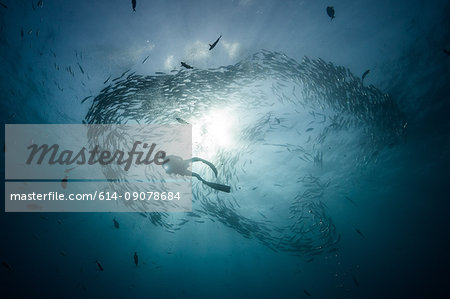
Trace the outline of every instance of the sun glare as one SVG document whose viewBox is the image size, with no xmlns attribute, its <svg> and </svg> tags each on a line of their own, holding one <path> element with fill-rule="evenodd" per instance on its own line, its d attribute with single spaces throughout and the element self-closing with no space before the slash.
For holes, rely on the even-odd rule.
<svg viewBox="0 0 450 299">
<path fill-rule="evenodd" d="M 235 122 L 233 114 L 228 110 L 213 110 L 208 112 L 205 116 L 200 119 L 193 124 L 193 155 L 201 155 L 210 158 L 214 157 L 217 151 L 221 149 L 228 149 L 233 146 L 233 130 Z"/>
</svg>

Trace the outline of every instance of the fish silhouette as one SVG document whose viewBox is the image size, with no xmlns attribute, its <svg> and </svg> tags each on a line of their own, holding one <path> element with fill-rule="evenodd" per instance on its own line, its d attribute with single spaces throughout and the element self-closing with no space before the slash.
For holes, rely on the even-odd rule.
<svg viewBox="0 0 450 299">
<path fill-rule="evenodd" d="M 220 39 L 221 39 L 222 35 L 220 35 L 218 39 L 212 44 L 209 44 L 210 48 L 208 49 L 211 50 L 216 46 Z"/>
<path fill-rule="evenodd" d="M 368 74 L 369 74 L 370 70 L 369 69 L 365 71 L 362 76 L 362 82 Z"/>
<path fill-rule="evenodd" d="M 188 69 L 193 69 L 193 67 L 189 65 L 184 62 L 181 62 L 181 66 L 182 66 Z"/>
<path fill-rule="evenodd" d="M 120 226 L 118 220 L 117 222 L 116 218 L 113 219 L 114 227 L 117 229 L 119 229 Z"/>
<path fill-rule="evenodd" d="M 104 271 L 104 269 L 100 262 L 97 260 L 96 263 L 100 271 Z"/>
<path fill-rule="evenodd" d="M 134 254 L 134 262 L 137 267 L 138 265 L 138 256 L 136 251 Z"/>
<path fill-rule="evenodd" d="M 335 19 L 335 12 L 334 7 L 330 6 L 329 5 L 326 9 L 326 11 L 328 15 L 331 19 L 331 21 L 334 17 Z"/>
</svg>

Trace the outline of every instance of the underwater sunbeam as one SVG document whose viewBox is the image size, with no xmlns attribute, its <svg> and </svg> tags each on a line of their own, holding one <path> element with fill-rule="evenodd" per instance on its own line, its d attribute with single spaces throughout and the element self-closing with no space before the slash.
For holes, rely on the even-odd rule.
<svg viewBox="0 0 450 299">
<path fill-rule="evenodd" d="M 193 130 L 192 134 L 193 148 L 193 155 L 204 157 L 207 159 L 212 159 L 220 148 L 229 150 L 231 148 L 234 141 L 233 136 L 233 126 L 236 122 L 236 121 L 232 113 L 228 110 L 222 110 L 217 109 L 206 112 L 204 116 L 193 121 Z"/>
</svg>

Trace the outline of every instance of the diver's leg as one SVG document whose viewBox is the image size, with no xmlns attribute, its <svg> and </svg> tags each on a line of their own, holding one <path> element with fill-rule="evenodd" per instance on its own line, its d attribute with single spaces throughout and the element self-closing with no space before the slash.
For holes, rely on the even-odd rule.
<svg viewBox="0 0 450 299">
<path fill-rule="evenodd" d="M 190 159 L 192 160 L 190 161 L 195 162 L 200 161 L 207 165 L 211 168 L 217 178 L 217 175 L 218 173 L 216 167 L 210 162 L 198 157 L 194 157 Z"/>
<path fill-rule="evenodd" d="M 199 180 L 204 183 L 207 182 L 203 179 L 202 179 L 200 175 L 194 172 L 191 172 L 191 174 L 192 176 L 197 178 Z"/>
<path fill-rule="evenodd" d="M 201 176 L 194 172 L 192 172 L 192 176 L 193 176 L 200 180 L 201 182 L 214 189 L 217 190 L 225 192 L 230 193 L 231 189 L 231 187 L 226 185 L 219 184 L 205 181 L 205 180 L 201 178 Z"/>
</svg>

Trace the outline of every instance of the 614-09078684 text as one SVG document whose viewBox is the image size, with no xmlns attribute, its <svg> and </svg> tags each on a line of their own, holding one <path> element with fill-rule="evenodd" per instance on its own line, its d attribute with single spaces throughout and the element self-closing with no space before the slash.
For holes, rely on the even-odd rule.
<svg viewBox="0 0 450 299">
<path fill-rule="evenodd" d="M 132 200 L 180 200 L 180 192 L 126 192 L 122 195 L 118 194 L 118 192 L 100 192 L 98 196 L 99 196 L 99 200 L 115 200 L 119 199 Z"/>
</svg>

